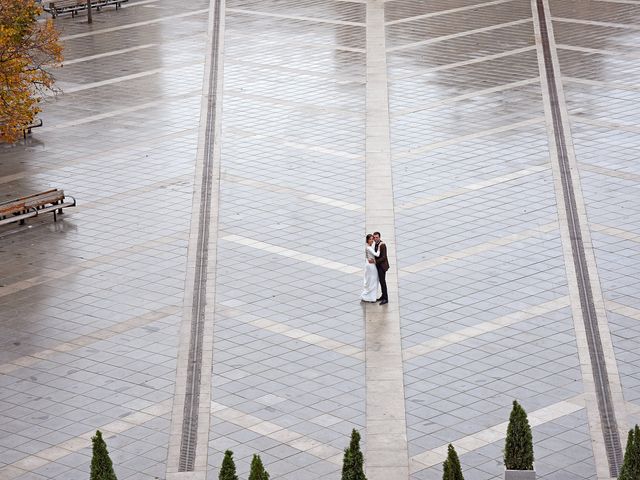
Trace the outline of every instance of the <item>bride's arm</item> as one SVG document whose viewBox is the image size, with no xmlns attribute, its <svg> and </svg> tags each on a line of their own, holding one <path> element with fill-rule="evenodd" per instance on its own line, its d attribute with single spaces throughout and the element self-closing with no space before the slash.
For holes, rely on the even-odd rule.
<svg viewBox="0 0 640 480">
<path fill-rule="evenodd" d="M 374 248 L 371 246 L 366 246 L 367 249 L 373 256 L 378 257 L 379 257 L 380 253 L 380 251 L 378 251 L 376 252 Z"/>
</svg>

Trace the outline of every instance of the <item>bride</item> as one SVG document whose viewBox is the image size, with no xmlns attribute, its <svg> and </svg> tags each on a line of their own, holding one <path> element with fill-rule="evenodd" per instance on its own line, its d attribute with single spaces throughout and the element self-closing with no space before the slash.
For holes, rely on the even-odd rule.
<svg viewBox="0 0 640 480">
<path fill-rule="evenodd" d="M 361 296 L 361 300 L 367 302 L 376 302 L 378 287 L 378 275 L 375 263 L 375 258 L 379 256 L 380 252 L 376 252 L 373 243 L 373 235 L 367 233 L 366 238 L 365 256 L 366 260 L 364 271 L 364 288 Z"/>
</svg>

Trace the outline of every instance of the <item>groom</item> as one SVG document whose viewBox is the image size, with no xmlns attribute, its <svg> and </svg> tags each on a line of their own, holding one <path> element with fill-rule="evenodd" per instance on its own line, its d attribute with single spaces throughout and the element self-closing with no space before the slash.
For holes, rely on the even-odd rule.
<svg viewBox="0 0 640 480">
<path fill-rule="evenodd" d="M 387 256 L 387 251 L 386 244 L 382 241 L 380 232 L 374 232 L 373 236 L 375 244 L 375 251 L 380 253 L 376 260 L 376 268 L 378 273 L 378 277 L 382 292 L 381 297 L 376 300 L 380 302 L 380 305 L 384 305 L 388 303 L 388 297 L 386 281 L 386 273 L 389 268 L 389 264 Z"/>
</svg>

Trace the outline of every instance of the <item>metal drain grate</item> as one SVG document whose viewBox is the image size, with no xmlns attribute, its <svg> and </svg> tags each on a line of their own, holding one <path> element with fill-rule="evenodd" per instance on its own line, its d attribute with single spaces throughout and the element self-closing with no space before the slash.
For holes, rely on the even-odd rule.
<svg viewBox="0 0 640 480">
<path fill-rule="evenodd" d="M 223 0 L 215 0 L 213 19 L 211 58 L 204 151 L 198 232 L 192 309 L 191 316 L 191 326 L 186 387 L 178 471 L 187 472 L 194 470 L 197 444 L 198 416 L 201 378 L 203 334 L 204 333 L 207 279 L 209 230 L 210 221 L 213 172 L 213 156 L 215 135 L 218 64 L 220 38 L 221 5 Z"/>
<path fill-rule="evenodd" d="M 586 331 L 588 347 L 595 384 L 597 401 L 611 477 L 617 477 L 622 461 L 622 448 L 614 411 L 612 398 L 593 297 L 575 197 L 566 145 L 566 138 L 563 126 L 556 80 L 555 69 L 553 64 L 546 17 L 543 0 L 536 0 L 543 50 L 547 84 L 549 91 L 556 147 L 559 161 L 566 214 L 571 240 L 572 253 L 579 292 L 582 315 Z"/>
</svg>

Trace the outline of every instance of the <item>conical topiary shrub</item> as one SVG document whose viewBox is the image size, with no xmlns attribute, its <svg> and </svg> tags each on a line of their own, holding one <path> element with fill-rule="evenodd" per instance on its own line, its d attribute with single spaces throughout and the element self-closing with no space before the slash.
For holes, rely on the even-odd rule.
<svg viewBox="0 0 640 480">
<path fill-rule="evenodd" d="M 636 424 L 635 427 L 629 431 L 623 464 L 618 476 L 618 480 L 640 480 L 640 427 Z"/>
<path fill-rule="evenodd" d="M 463 474 L 458 456 L 453 446 L 449 443 L 447 457 L 443 464 L 443 480 L 464 480 Z"/>
<path fill-rule="evenodd" d="M 251 464 L 250 472 L 248 480 L 269 480 L 269 475 L 264 468 L 263 464 L 259 455 L 254 455 Z"/>
<path fill-rule="evenodd" d="M 233 454 L 231 450 L 226 450 L 220 470 L 219 475 L 219 480 L 238 480 L 236 473 L 236 469 L 235 464 L 233 460 Z"/>
<path fill-rule="evenodd" d="M 92 439 L 93 448 L 90 475 L 90 480 L 118 480 L 114 471 L 112 462 L 109 456 L 106 443 L 103 439 L 102 434 L 98 429 L 95 435 Z"/>
<path fill-rule="evenodd" d="M 345 451 L 344 455 L 342 473 L 342 480 L 366 480 L 366 477 L 364 473 L 364 458 L 359 446 L 360 438 L 360 433 L 354 429 L 352 431 L 350 445 Z"/>
<path fill-rule="evenodd" d="M 504 452 L 504 463 L 507 470 L 533 470 L 534 456 L 532 435 L 526 412 L 518 402 L 514 400 L 508 426 Z"/>
</svg>

